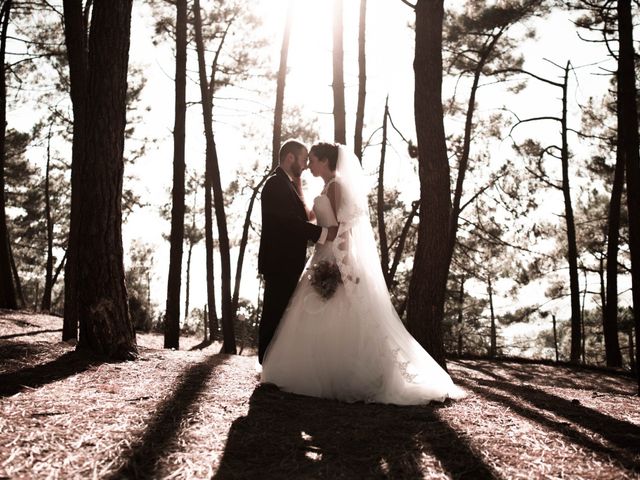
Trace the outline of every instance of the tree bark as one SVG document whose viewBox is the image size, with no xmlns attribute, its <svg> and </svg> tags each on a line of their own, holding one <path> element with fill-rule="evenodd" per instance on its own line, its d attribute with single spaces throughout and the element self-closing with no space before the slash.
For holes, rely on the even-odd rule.
<svg viewBox="0 0 640 480">
<path fill-rule="evenodd" d="M 190 282 L 191 266 L 192 252 L 194 247 L 194 243 L 189 243 L 187 258 L 186 273 L 186 278 L 185 305 L 184 316 L 185 320 L 189 317 L 190 289 Z"/>
<path fill-rule="evenodd" d="M 402 255 L 408 234 L 415 216 L 418 212 L 419 205 L 419 201 L 414 201 L 412 204 L 412 208 L 405 222 L 394 253 L 394 258 L 389 273 L 390 283 L 393 283 Z"/>
<path fill-rule="evenodd" d="M 84 160 L 79 166 L 76 186 L 80 188 L 78 199 L 79 210 L 78 221 L 74 226 L 77 234 L 77 279 L 74 297 L 80 321 L 79 349 L 86 349 L 116 359 L 131 359 L 137 355 L 135 332 L 129 315 L 124 270 L 121 226 L 122 220 L 122 196 L 124 135 L 126 119 L 127 74 L 132 0 L 115 2 L 97 2 L 93 9 L 89 43 L 88 74 Z"/>
<path fill-rule="evenodd" d="M 630 0 L 618 0 L 617 6 L 619 39 L 618 67 L 617 71 L 618 99 L 617 111 L 618 119 L 618 131 L 617 148 L 625 162 L 627 185 L 627 204 L 629 219 L 629 244 L 631 255 L 632 294 L 636 341 L 636 359 L 639 358 L 640 340 L 640 164 L 637 98 L 634 58 L 635 54 L 633 40 L 633 25 Z M 638 391 L 640 394 L 640 374 L 638 374 Z"/>
<path fill-rule="evenodd" d="M 580 362 L 581 346 L 581 323 L 579 278 L 577 260 L 578 256 L 575 223 L 570 190 L 570 181 L 568 168 L 569 164 L 569 155 L 567 137 L 568 130 L 567 125 L 567 95 L 568 77 L 570 66 L 568 61 L 564 73 L 564 81 L 562 85 L 562 106 L 561 129 L 562 140 L 561 149 L 562 177 L 562 190 L 565 207 L 565 219 L 567 231 L 567 258 L 569 266 L 571 309 L 571 345 L 570 362 L 575 363 Z"/>
<path fill-rule="evenodd" d="M 489 298 L 490 314 L 490 318 L 491 322 L 490 327 L 490 348 L 489 355 L 491 358 L 495 358 L 497 351 L 497 334 L 496 321 L 494 309 L 493 298 L 493 288 L 490 276 L 487 280 L 487 289 Z"/>
<path fill-rule="evenodd" d="M 204 42 L 202 36 L 202 25 L 199 0 L 194 0 L 194 12 L 196 39 L 199 69 L 199 80 L 201 92 L 206 145 L 207 175 L 213 192 L 216 217 L 219 236 L 219 246 L 221 261 L 221 295 L 223 338 L 222 353 L 236 354 L 235 335 L 233 329 L 231 283 L 230 248 L 221 182 L 218 159 L 212 125 L 212 105 L 209 94 L 204 54 Z"/>
<path fill-rule="evenodd" d="M 463 334 L 462 330 L 463 320 L 464 298 L 464 285 L 465 281 L 464 277 L 460 277 L 460 287 L 458 301 L 458 312 L 457 325 L 458 329 L 457 348 L 458 357 L 462 357 L 463 345 Z"/>
<path fill-rule="evenodd" d="M 44 198 L 45 196 L 45 213 L 47 236 L 47 253 L 46 264 L 45 283 L 41 305 L 42 312 L 49 312 L 51 308 L 51 300 L 53 273 L 53 223 L 51 213 L 50 190 L 50 173 L 51 153 L 50 149 L 51 135 L 51 123 L 49 127 L 47 146 L 47 155 L 45 175 Z"/>
<path fill-rule="evenodd" d="M 232 302 L 232 317 L 235 318 L 237 313 L 240 286 L 241 282 L 244 257 L 248 241 L 249 230 L 251 223 L 251 217 L 256 198 L 262 187 L 271 174 L 269 171 L 253 189 L 245 217 L 245 220 L 243 226 L 243 231 L 240 243 L 236 269 L 235 281 Z"/>
<path fill-rule="evenodd" d="M 586 270 L 583 270 L 584 276 L 584 289 L 582 292 L 582 302 L 580 318 L 581 324 L 581 358 L 582 364 L 586 364 L 586 332 L 585 323 L 584 319 L 585 317 L 584 313 L 586 305 L 586 298 L 588 286 L 587 285 L 587 274 Z"/>
<path fill-rule="evenodd" d="M 26 303 L 20 279 L 19 274 L 13 253 L 11 245 L 11 237 L 9 233 L 8 238 L 8 247 L 12 273 L 15 284 L 16 295 L 19 302 L 19 307 L 26 308 Z"/>
<path fill-rule="evenodd" d="M 185 194 L 185 128 L 186 106 L 186 74 L 187 52 L 187 0 L 176 0 L 176 66 L 175 89 L 175 115 L 173 135 L 174 144 L 173 159 L 173 180 L 169 266 L 165 320 L 164 343 L 165 348 L 179 348 L 180 325 L 180 302 L 181 280 L 184 234 Z"/>
<path fill-rule="evenodd" d="M 204 331 L 203 338 L 203 342 L 205 343 L 209 342 L 208 329 L 208 323 L 209 325 L 208 317 L 207 306 L 205 303 L 204 310 L 203 327 Z"/>
<path fill-rule="evenodd" d="M 555 361 L 558 362 L 559 360 L 558 340 L 557 333 L 557 325 L 556 318 L 555 314 L 552 314 L 553 330 L 554 345 L 555 355 Z"/>
<path fill-rule="evenodd" d="M 341 144 L 346 144 L 346 116 L 345 105 L 344 82 L 344 73 L 343 68 L 344 60 L 343 37 L 343 0 L 334 0 L 333 37 L 333 88 L 334 106 L 333 110 L 334 122 L 334 141 Z"/>
<path fill-rule="evenodd" d="M 205 171 L 205 203 L 204 207 L 205 219 L 205 239 L 206 261 L 206 277 L 207 291 L 208 319 L 211 340 L 215 338 L 219 329 L 218 320 L 216 312 L 215 282 L 214 269 L 214 253 L 212 205 L 211 185 L 209 167 L 209 162 L 206 160 Z"/>
<path fill-rule="evenodd" d="M 414 63 L 415 83 L 414 105 L 419 156 L 420 199 L 418 239 L 409 291 L 407 319 L 410 332 L 441 366 L 446 367 L 442 330 L 446 284 L 448 274 L 447 251 L 451 208 L 450 185 L 450 176 L 443 119 L 443 108 L 441 99 L 442 79 L 442 48 L 443 0 L 418 0 L 415 9 L 416 14 L 415 35 L 416 42 Z"/>
<path fill-rule="evenodd" d="M 624 159 L 619 150 L 616 155 L 616 163 L 609 206 L 607 233 L 606 297 L 606 301 L 603 305 L 603 332 L 605 348 L 606 365 L 610 367 L 621 367 L 623 362 L 619 344 L 617 319 L 618 309 L 618 285 L 617 281 L 618 257 L 621 202 L 624 180 Z"/>
<path fill-rule="evenodd" d="M 81 185 L 78 179 L 78 172 L 84 162 L 85 126 L 86 126 L 85 115 L 88 75 L 87 19 L 83 10 L 83 0 L 63 0 L 65 39 L 69 66 L 70 86 L 70 94 L 73 106 L 73 134 L 71 176 L 71 200 L 69 233 L 67 251 L 67 261 L 65 267 L 65 284 L 64 313 L 62 341 L 77 339 L 79 318 L 77 299 L 73 296 L 77 293 L 78 240 L 77 236 L 79 217 L 79 197 Z"/>
<path fill-rule="evenodd" d="M 358 80 L 358 98 L 355 123 L 354 146 L 354 152 L 362 164 L 362 138 L 366 92 L 366 18 L 367 0 L 360 0 L 359 21 L 358 50 L 358 65 L 359 69 Z"/>
<path fill-rule="evenodd" d="M 279 152 L 281 144 L 283 110 L 284 106 L 284 95 L 287 71 L 287 64 L 290 36 L 293 19 L 294 0 L 290 0 L 287 12 L 285 26 L 281 48 L 280 61 L 277 80 L 276 100 L 274 112 L 273 138 L 272 143 L 272 169 L 276 168 L 279 164 Z"/>
<path fill-rule="evenodd" d="M 389 266 L 389 249 L 387 239 L 384 215 L 384 172 L 386 156 L 387 133 L 388 115 L 388 96 L 385 103 L 382 131 L 383 137 L 381 147 L 380 161 L 378 173 L 377 192 L 377 218 L 380 254 L 381 266 L 387 289 L 390 285 Z"/>
<path fill-rule="evenodd" d="M 12 274 L 10 247 L 6 217 L 5 196 L 5 180 L 4 176 L 6 155 L 6 92 L 5 65 L 6 43 L 9 18 L 12 5 L 12 0 L 5 0 L 2 6 L 1 14 L 2 26 L 0 41 L 0 70 L 0 127 L 2 131 L 0 135 L 0 308 L 18 309 L 15 287 Z"/>
<path fill-rule="evenodd" d="M 628 349 L 629 357 L 630 369 L 632 373 L 637 373 L 636 370 L 637 367 L 635 359 L 634 350 L 634 340 L 633 327 L 630 326 L 628 333 Z"/>
</svg>

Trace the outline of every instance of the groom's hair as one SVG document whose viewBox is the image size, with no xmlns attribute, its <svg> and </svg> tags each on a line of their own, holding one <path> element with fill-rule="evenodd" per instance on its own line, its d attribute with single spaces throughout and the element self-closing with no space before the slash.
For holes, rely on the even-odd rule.
<svg viewBox="0 0 640 480">
<path fill-rule="evenodd" d="M 326 158 L 328 160 L 330 169 L 331 171 L 335 171 L 336 169 L 338 157 L 338 145 L 325 142 L 321 142 L 316 144 L 311 147 L 310 154 L 313 153 L 317 158 L 321 160 Z"/>
<path fill-rule="evenodd" d="M 299 154 L 302 149 L 306 150 L 307 147 L 304 144 L 297 140 L 286 140 L 282 145 L 279 152 L 279 160 L 281 164 L 289 153 L 291 153 L 295 155 Z"/>
</svg>

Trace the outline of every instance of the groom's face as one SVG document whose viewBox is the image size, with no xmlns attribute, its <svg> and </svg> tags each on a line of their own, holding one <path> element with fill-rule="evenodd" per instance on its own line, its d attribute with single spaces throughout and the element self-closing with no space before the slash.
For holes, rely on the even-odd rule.
<svg viewBox="0 0 640 480">
<path fill-rule="evenodd" d="M 291 166 L 291 173 L 296 177 L 300 177 L 302 173 L 307 167 L 308 152 L 307 149 L 302 149 L 293 156 L 295 157 Z"/>
</svg>

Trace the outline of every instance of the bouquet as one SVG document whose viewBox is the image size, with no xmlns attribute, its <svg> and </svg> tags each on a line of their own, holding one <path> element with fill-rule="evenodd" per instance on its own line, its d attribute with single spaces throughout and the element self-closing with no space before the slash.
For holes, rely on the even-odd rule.
<svg viewBox="0 0 640 480">
<path fill-rule="evenodd" d="M 332 297 L 338 286 L 342 281 L 340 271 L 336 263 L 324 260 L 310 266 L 308 277 L 312 286 L 314 287 L 318 294 L 326 300 Z"/>
</svg>

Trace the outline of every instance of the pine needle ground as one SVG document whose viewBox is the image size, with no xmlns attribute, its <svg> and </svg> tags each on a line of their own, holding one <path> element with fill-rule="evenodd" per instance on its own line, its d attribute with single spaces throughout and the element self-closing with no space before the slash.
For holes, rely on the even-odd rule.
<svg viewBox="0 0 640 480">
<path fill-rule="evenodd" d="M 388 478 L 623 479 L 640 478 L 640 404 L 632 377 L 572 367 L 508 361 L 464 360 L 449 362 L 450 374 L 470 395 L 461 401 L 412 407 L 349 404 L 283 393 L 273 386 L 259 386 L 255 356 L 219 356 L 219 344 L 190 352 L 198 339 L 183 338 L 180 351 L 163 350 L 160 335 L 138 335 L 141 357 L 135 362 L 107 363 L 75 353 L 73 345 L 59 342 L 61 319 L 56 317 L 0 311 L 0 478 L 108 478 L 214 478 L 218 479 L 285 478 Z"/>
</svg>

